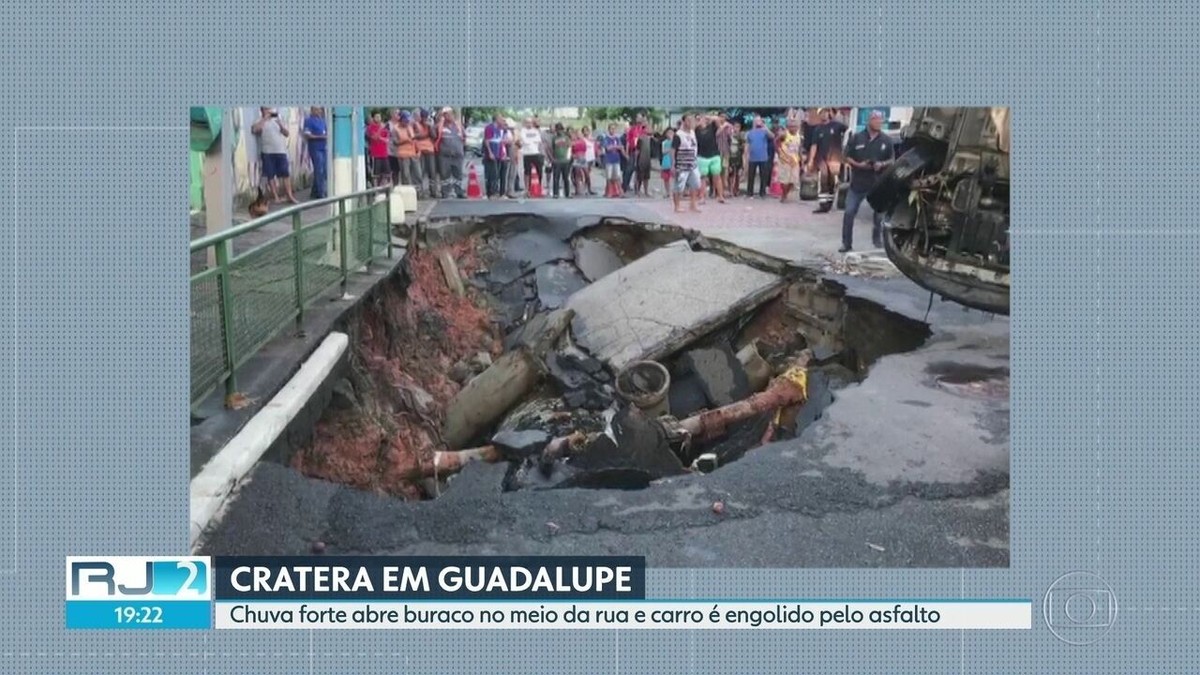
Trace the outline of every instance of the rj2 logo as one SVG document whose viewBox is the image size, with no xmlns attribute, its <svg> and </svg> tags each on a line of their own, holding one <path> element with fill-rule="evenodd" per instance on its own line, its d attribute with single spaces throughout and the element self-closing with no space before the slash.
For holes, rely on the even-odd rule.
<svg viewBox="0 0 1200 675">
<path fill-rule="evenodd" d="M 71 600 L 211 600 L 209 558 L 123 557 L 97 558 L 68 557 L 66 599 Z"/>
</svg>

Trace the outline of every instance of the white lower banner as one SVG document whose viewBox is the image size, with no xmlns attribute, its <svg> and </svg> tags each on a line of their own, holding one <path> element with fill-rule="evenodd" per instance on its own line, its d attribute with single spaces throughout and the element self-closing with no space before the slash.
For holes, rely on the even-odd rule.
<svg viewBox="0 0 1200 675">
<path fill-rule="evenodd" d="M 1031 628 L 1031 603 L 1027 600 L 770 601 L 656 600 L 634 601 L 459 601 L 337 601 L 333 602 L 221 601 L 216 603 L 215 627 L 219 629 L 636 629 L 669 630 L 675 629 L 836 630 L 848 629 L 925 630 L 1026 630 Z"/>
</svg>

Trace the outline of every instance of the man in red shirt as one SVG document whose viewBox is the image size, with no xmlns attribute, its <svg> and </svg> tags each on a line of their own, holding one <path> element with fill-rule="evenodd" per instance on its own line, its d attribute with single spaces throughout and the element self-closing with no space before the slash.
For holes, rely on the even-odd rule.
<svg viewBox="0 0 1200 675">
<path fill-rule="evenodd" d="M 372 164 L 372 177 L 375 187 L 390 184 L 391 171 L 388 159 L 388 133 L 386 125 L 382 123 L 380 113 L 376 111 L 372 115 L 366 131 L 367 138 L 369 145 L 369 154 Z"/>
</svg>

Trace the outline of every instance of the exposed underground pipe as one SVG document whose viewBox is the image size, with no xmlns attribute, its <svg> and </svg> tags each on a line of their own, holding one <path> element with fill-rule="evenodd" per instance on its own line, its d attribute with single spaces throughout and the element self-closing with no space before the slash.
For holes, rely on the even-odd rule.
<svg viewBox="0 0 1200 675">
<path fill-rule="evenodd" d="M 423 466 L 416 470 L 416 479 L 444 476 L 456 473 L 473 461 L 481 461 L 492 463 L 503 461 L 504 457 L 501 451 L 493 445 L 486 445 L 481 447 L 455 451 L 438 451 L 434 453 L 434 460 L 431 465 Z"/>
<path fill-rule="evenodd" d="M 687 418 L 676 423 L 675 428 L 685 433 L 694 441 L 705 441 L 722 436 L 730 425 L 766 412 L 792 405 L 804 403 L 807 399 L 807 371 L 800 367 L 793 367 L 774 380 L 766 390 L 741 401 Z"/>
<path fill-rule="evenodd" d="M 492 444 L 479 447 L 455 451 L 435 451 L 433 464 L 419 468 L 412 478 L 417 479 L 447 476 L 462 470 L 469 463 L 479 461 L 490 463 L 505 461 L 505 455 Z M 559 437 L 551 440 L 542 452 L 543 458 L 558 459 L 585 445 L 590 438 L 582 432 L 574 432 L 567 436 Z"/>
</svg>

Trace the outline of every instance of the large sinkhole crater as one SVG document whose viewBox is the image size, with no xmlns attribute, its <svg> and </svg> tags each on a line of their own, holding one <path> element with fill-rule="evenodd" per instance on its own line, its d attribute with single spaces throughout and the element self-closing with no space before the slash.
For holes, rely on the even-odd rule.
<svg viewBox="0 0 1200 675">
<path fill-rule="evenodd" d="M 675 475 L 716 471 L 766 443 L 800 436 L 834 400 L 839 389 L 860 381 L 879 357 L 919 348 L 931 334 L 927 325 L 846 293 L 844 288 L 811 272 L 771 263 L 759 255 L 659 224 L 609 220 L 584 224 L 527 216 L 481 220 L 458 240 L 410 249 L 396 275 L 380 286 L 347 325 L 353 344 L 348 364 L 315 428 L 312 442 L 288 460 L 306 475 L 408 499 L 430 499 L 455 489 L 455 474 L 470 462 L 505 463 L 503 491 L 563 488 L 642 489 Z"/>
</svg>

